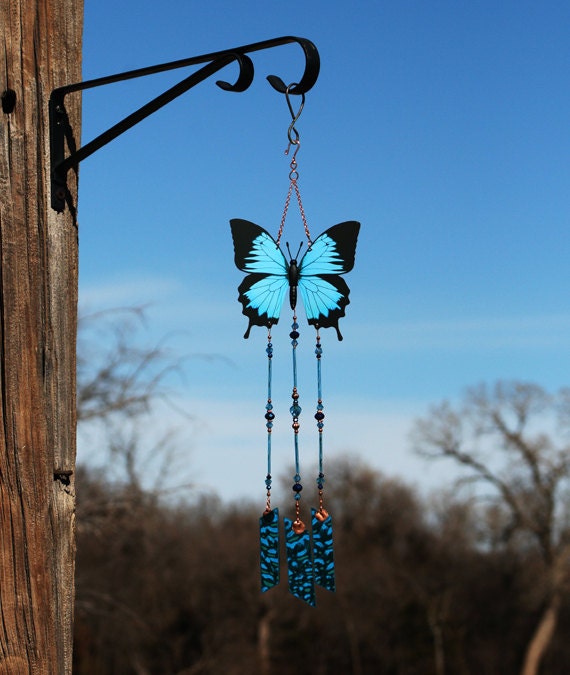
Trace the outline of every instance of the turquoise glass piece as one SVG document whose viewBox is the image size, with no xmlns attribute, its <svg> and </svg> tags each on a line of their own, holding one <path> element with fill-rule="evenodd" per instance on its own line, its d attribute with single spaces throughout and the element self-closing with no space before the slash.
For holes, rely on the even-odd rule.
<svg viewBox="0 0 570 675">
<path fill-rule="evenodd" d="M 315 596 L 313 567 L 312 560 L 310 535 L 308 531 L 298 534 L 294 532 L 292 528 L 293 524 L 292 520 L 284 518 L 284 523 L 286 535 L 286 546 L 288 570 L 288 576 L 289 590 L 291 594 L 314 607 L 316 603 Z"/>
<path fill-rule="evenodd" d="M 279 540 L 279 518 L 278 509 L 276 508 L 262 515 L 260 519 L 260 561 L 261 583 L 261 591 L 265 592 L 279 583 L 280 577 Z"/>
<path fill-rule="evenodd" d="M 318 510 L 311 508 L 312 520 L 312 527 L 314 562 L 314 575 L 315 583 L 328 590 L 334 592 L 335 590 L 335 573 L 333 543 L 333 535 L 332 518 L 329 514 L 324 521 L 320 521 L 316 516 Z"/>
<path fill-rule="evenodd" d="M 302 410 L 301 406 L 297 403 L 296 403 L 290 407 L 290 412 L 292 416 L 297 418 L 301 415 Z"/>
</svg>

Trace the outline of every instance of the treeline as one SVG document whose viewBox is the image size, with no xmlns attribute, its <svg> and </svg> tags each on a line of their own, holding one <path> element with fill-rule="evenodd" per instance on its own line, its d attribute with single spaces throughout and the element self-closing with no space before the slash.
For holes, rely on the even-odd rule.
<svg viewBox="0 0 570 675">
<path fill-rule="evenodd" d="M 545 595 L 543 560 L 533 547 L 498 536 L 496 508 L 446 495 L 423 499 L 409 486 L 383 476 L 355 461 L 329 466 L 330 482 L 328 506 L 334 518 L 338 593 L 319 592 L 315 610 L 287 594 L 285 568 L 280 586 L 265 594 L 259 593 L 258 519 L 261 506 L 225 505 L 213 498 L 191 503 L 168 504 L 134 484 L 108 483 L 104 474 L 83 470 L 78 477 L 78 541 L 74 671 L 78 675 L 191 675 L 198 674 L 349 675 L 514 675 L 520 673 L 529 640 L 542 613 Z M 570 603 L 564 594 L 556 629 L 539 671 L 554 675 L 570 673 L 570 652 L 567 637 L 570 626 Z"/>
<path fill-rule="evenodd" d="M 155 490 L 144 490 L 139 435 L 151 423 L 148 414 L 157 400 L 171 400 L 170 375 L 182 366 L 163 346 L 143 348 L 137 334 L 145 315 L 137 308 L 83 318 L 79 337 L 78 416 L 81 425 L 97 424 L 115 471 L 112 475 L 85 469 L 76 477 L 78 535 L 75 670 L 76 675 L 306 675 L 560 675 L 570 673 L 570 510 L 570 388 L 551 393 L 536 384 L 514 381 L 472 387 L 458 404 L 443 401 L 415 424 L 411 438 L 414 451 L 429 459 L 451 462 L 460 470 L 462 482 L 431 498 L 352 460 L 327 467 L 327 507 L 333 516 L 337 573 L 337 594 L 320 593 L 316 610 L 288 595 L 284 568 L 281 585 L 262 596 L 259 589 L 258 521 L 263 505 L 225 505 L 215 499 L 175 503 L 160 499 L 168 490 L 158 482 Z M 168 435 L 152 455 L 158 481 L 165 481 L 172 466 Z"/>
</svg>

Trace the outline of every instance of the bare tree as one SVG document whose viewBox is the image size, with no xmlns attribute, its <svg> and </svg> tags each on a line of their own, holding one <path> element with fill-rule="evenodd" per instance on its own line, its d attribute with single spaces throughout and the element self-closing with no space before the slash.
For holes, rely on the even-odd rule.
<svg viewBox="0 0 570 675">
<path fill-rule="evenodd" d="M 109 462 L 118 468 L 120 478 L 134 488 L 140 488 L 142 472 L 157 474 L 156 484 L 164 486 L 164 480 L 168 473 L 176 474 L 173 465 L 176 449 L 174 428 L 167 429 L 158 438 L 154 438 L 152 417 L 159 402 L 165 403 L 168 408 L 179 414 L 186 424 L 193 418 L 175 402 L 178 394 L 170 376 L 184 377 L 184 359 L 167 348 L 167 338 L 151 345 L 142 331 L 146 318 L 144 306 L 112 309 L 81 316 L 79 321 L 77 367 L 77 416 L 80 430 L 84 427 L 97 427 L 109 456 Z M 152 467 L 146 466 L 143 455 L 147 455 Z M 152 434 L 154 442 L 149 446 L 148 439 Z M 148 445 L 148 453 L 143 450 Z"/>
<path fill-rule="evenodd" d="M 151 346 L 147 344 L 140 345 L 137 331 L 145 322 L 145 307 L 130 307 L 113 309 L 82 316 L 79 322 L 77 368 L 78 375 L 77 390 L 77 410 L 78 422 L 85 422 L 97 419 L 105 420 L 116 414 L 126 417 L 133 417 L 150 410 L 153 401 L 168 396 L 164 381 L 171 372 L 180 370 L 180 360 L 169 355 L 163 343 Z"/>
<path fill-rule="evenodd" d="M 570 574 L 570 529 L 568 503 L 570 483 L 570 449 L 565 431 L 570 427 L 570 397 L 567 389 L 553 396 L 537 385 L 518 382 L 500 383 L 491 389 L 483 385 L 468 390 L 463 407 L 456 409 L 446 402 L 432 408 L 428 416 L 416 422 L 413 437 L 414 447 L 421 455 L 433 459 L 448 458 L 465 469 L 464 482 L 481 484 L 491 489 L 480 494 L 492 500 L 494 507 L 486 512 L 494 514 L 495 528 L 503 544 L 535 551 L 541 562 L 542 612 L 526 650 L 520 675 L 536 675 L 556 628 L 562 595 L 568 585 Z"/>
</svg>

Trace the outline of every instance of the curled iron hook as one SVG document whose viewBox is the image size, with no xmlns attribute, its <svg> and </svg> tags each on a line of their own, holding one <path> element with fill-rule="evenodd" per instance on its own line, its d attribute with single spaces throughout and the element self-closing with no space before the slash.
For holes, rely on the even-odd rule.
<svg viewBox="0 0 570 675">
<path fill-rule="evenodd" d="M 229 52 L 229 55 L 239 64 L 239 74 L 235 83 L 233 84 L 220 80 L 216 81 L 217 86 L 225 91 L 232 92 L 242 92 L 248 89 L 254 78 L 254 66 L 250 57 L 245 54 L 238 52 Z"/>
<path fill-rule="evenodd" d="M 299 82 L 295 84 L 289 93 L 295 95 L 303 94 L 313 87 L 318 77 L 320 69 L 320 59 L 318 51 L 314 43 L 307 39 L 297 37 L 289 36 L 280 39 L 281 44 L 295 42 L 302 47 L 305 57 L 305 70 Z M 280 77 L 273 75 L 268 75 L 267 79 L 272 87 L 277 91 L 281 93 L 286 93 L 288 88 Z"/>
</svg>

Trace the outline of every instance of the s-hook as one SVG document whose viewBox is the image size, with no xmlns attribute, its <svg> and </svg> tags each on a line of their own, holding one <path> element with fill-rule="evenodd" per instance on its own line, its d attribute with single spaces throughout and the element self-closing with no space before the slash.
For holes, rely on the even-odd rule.
<svg viewBox="0 0 570 675">
<path fill-rule="evenodd" d="M 287 87 L 285 92 L 286 100 L 291 116 L 292 120 L 287 133 L 289 144 L 285 154 L 288 154 L 292 145 L 296 146 L 291 160 L 292 164 L 295 163 L 295 159 L 300 146 L 300 135 L 295 126 L 303 110 L 305 102 L 305 93 L 300 94 L 302 95 L 301 102 L 297 113 L 295 113 L 290 100 L 290 95 L 294 87 L 298 86 L 297 83 L 292 83 Z"/>
<path fill-rule="evenodd" d="M 253 60 L 246 54 L 296 42 L 302 47 L 305 58 L 305 70 L 299 82 L 287 87 L 280 77 L 273 75 L 266 76 L 270 84 L 278 92 L 286 94 L 288 105 L 292 112 L 289 95 L 303 95 L 313 87 L 318 77 L 320 68 L 320 57 L 314 44 L 308 39 L 291 36 L 285 36 L 252 44 L 116 74 L 60 87 L 52 91 L 49 104 L 51 179 L 51 206 L 58 212 L 62 212 L 70 196 L 67 186 L 67 172 L 96 151 L 171 101 L 231 63 L 236 62 L 239 67 L 239 75 L 234 84 L 219 80 L 215 83 L 224 91 L 243 92 L 251 85 L 254 77 Z M 77 150 L 64 103 L 65 96 L 70 93 L 175 69 L 205 63 L 204 66 Z M 71 152 L 65 157 L 65 140 Z M 293 120 L 292 131 L 296 131 Z"/>
</svg>

